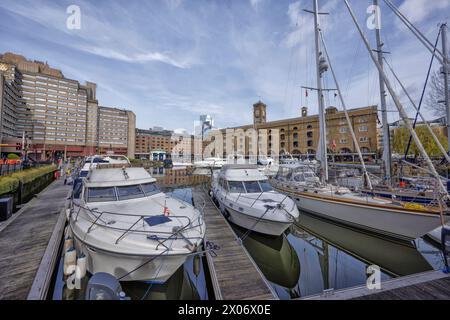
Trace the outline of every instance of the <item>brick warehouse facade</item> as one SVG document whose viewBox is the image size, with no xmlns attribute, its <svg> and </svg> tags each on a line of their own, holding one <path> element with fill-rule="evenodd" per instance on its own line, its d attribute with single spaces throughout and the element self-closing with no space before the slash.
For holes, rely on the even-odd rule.
<svg viewBox="0 0 450 320">
<path fill-rule="evenodd" d="M 0 129 L 0 137 L 1 143 L 10 145 L 22 142 L 25 136 L 29 155 L 38 160 L 48 159 L 63 154 L 70 156 L 82 156 L 110 151 L 115 153 L 134 157 L 135 149 L 135 127 L 136 117 L 132 111 L 116 108 L 100 106 L 96 96 L 96 84 L 91 82 L 81 85 L 78 81 L 66 78 L 60 70 L 52 68 L 46 63 L 38 61 L 31 61 L 22 56 L 10 53 L 0 54 L 0 104 L 1 112 Z M 1 153 L 17 152 L 16 148 L 2 147 Z"/>
<path fill-rule="evenodd" d="M 212 139 L 218 134 L 226 134 L 227 130 L 234 130 L 235 136 L 228 142 L 234 144 L 230 148 L 234 153 L 249 156 L 255 156 L 251 150 L 259 150 L 263 149 L 276 151 L 278 155 L 289 154 L 298 157 L 308 155 L 312 156 L 316 154 L 319 140 L 319 115 L 309 115 L 306 107 L 301 108 L 301 117 L 274 121 L 267 121 L 267 106 L 260 101 L 253 105 L 253 125 L 246 125 L 232 128 L 217 130 L 211 133 Z M 371 106 L 348 110 L 354 131 L 362 152 L 365 156 L 375 158 L 378 153 L 378 144 L 377 133 L 378 115 L 377 106 Z M 327 107 L 326 112 L 327 134 L 327 146 L 330 154 L 334 154 L 343 157 L 356 155 L 356 149 L 345 117 L 345 113 L 334 107 Z M 255 128 L 258 132 L 254 140 L 258 139 L 256 145 L 245 132 Z M 227 151 L 227 139 L 223 139 L 223 157 Z M 276 131 L 279 136 L 276 142 L 273 136 Z M 263 138 L 262 131 L 266 131 L 267 137 Z"/>
</svg>

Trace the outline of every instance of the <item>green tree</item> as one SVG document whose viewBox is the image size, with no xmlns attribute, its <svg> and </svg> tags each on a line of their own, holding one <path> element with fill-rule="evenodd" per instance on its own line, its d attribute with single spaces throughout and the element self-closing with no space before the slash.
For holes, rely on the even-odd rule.
<svg viewBox="0 0 450 320">
<path fill-rule="evenodd" d="M 434 140 L 426 126 L 422 125 L 415 128 L 419 138 L 421 142 L 429 156 L 434 157 L 443 156 L 437 144 Z M 399 128 L 394 130 L 392 140 L 392 148 L 394 152 L 403 155 L 406 150 L 410 135 L 408 128 Z M 442 145 L 446 148 L 447 144 L 447 137 L 443 133 L 441 128 L 434 127 L 432 129 L 435 134 Z M 411 146 L 409 150 L 409 155 L 418 156 L 420 155 L 419 151 L 414 141 L 412 141 Z"/>
<path fill-rule="evenodd" d="M 10 160 L 17 160 L 21 158 L 17 155 L 12 153 L 11 153 L 9 154 L 8 154 L 7 158 Z"/>
</svg>

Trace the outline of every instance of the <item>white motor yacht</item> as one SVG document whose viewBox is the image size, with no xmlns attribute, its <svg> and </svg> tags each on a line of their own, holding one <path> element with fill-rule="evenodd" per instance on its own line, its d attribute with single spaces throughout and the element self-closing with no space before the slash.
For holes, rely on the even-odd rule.
<svg viewBox="0 0 450 320">
<path fill-rule="evenodd" d="M 237 225 L 250 230 L 265 234 L 279 236 L 298 218 L 299 212 L 295 203 L 288 197 L 272 189 L 267 177 L 262 174 L 258 169 L 256 165 L 225 165 L 221 170 L 214 173 L 212 180 L 212 194 L 213 198 L 218 204 L 223 214 L 232 222 Z"/>
<path fill-rule="evenodd" d="M 220 169 L 224 164 L 225 166 L 226 162 L 224 159 L 216 157 L 210 157 L 212 158 L 207 158 L 201 161 L 198 161 L 194 162 L 194 168 L 199 169 L 211 168 L 214 169 Z"/>
<path fill-rule="evenodd" d="M 188 256 L 194 254 L 202 243 L 205 233 L 205 225 L 201 212 L 188 203 L 166 195 L 160 191 L 154 178 L 143 168 L 133 168 L 118 164 L 98 163 L 96 167 L 92 167 L 87 177 L 83 178 L 82 190 L 74 199 L 69 221 L 78 255 L 87 256 L 87 269 L 90 273 L 105 272 L 113 275 L 122 281 L 147 281 L 164 282 L 184 263 Z"/>
</svg>

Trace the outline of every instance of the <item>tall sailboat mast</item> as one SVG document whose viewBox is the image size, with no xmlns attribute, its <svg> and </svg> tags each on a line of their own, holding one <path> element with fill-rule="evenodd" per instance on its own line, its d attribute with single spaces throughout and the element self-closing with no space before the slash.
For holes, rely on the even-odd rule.
<svg viewBox="0 0 450 320">
<path fill-rule="evenodd" d="M 382 157 L 384 168 L 385 179 L 388 186 L 392 186 L 392 174 L 391 157 L 390 134 L 387 111 L 386 95 L 386 91 L 385 84 L 382 77 L 381 73 L 379 73 L 380 99 L 382 120 L 383 142 L 383 153 Z M 384 44 L 381 39 L 381 28 L 380 21 L 381 17 L 378 15 L 382 14 L 378 11 L 376 13 L 376 17 L 377 21 L 375 30 L 376 34 L 377 50 L 377 55 L 378 61 L 381 67 L 384 68 L 383 56 L 384 56 L 383 48 Z M 379 9 L 379 0 L 374 0 L 375 11 Z"/>
<path fill-rule="evenodd" d="M 321 176 L 322 182 L 328 181 L 328 169 L 326 135 L 326 126 L 325 115 L 324 98 L 322 84 L 322 73 L 326 71 L 326 63 L 320 49 L 320 40 L 319 36 L 320 31 L 319 10 L 318 0 L 313 0 L 314 4 L 314 13 L 315 35 L 316 62 L 317 80 L 318 103 L 319 109 L 319 125 L 320 131 L 319 144 L 317 152 L 318 156 L 318 160 L 320 160 L 322 174 Z"/>
<path fill-rule="evenodd" d="M 445 22 L 441 27 L 442 42 L 443 52 L 443 67 L 442 69 L 443 73 L 444 85 L 444 100 L 446 113 L 447 123 L 448 137 L 450 137 L 450 108 L 449 75 L 450 72 L 449 67 L 449 60 L 447 38 L 447 34 L 448 28 Z M 448 150 L 450 153 L 450 139 L 448 139 Z"/>
</svg>

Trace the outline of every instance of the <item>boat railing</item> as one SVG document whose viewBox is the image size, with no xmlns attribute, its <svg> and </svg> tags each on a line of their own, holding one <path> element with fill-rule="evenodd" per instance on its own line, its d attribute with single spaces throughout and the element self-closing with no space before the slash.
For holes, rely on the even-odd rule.
<svg viewBox="0 0 450 320">
<path fill-rule="evenodd" d="M 81 205 L 75 205 L 79 207 L 76 215 L 74 211 L 74 207 L 71 216 L 74 215 L 74 222 L 78 220 L 80 211 L 83 209 L 89 212 L 93 215 L 93 219 L 86 233 L 90 233 L 95 226 L 97 226 L 117 231 L 122 231 L 122 234 L 116 239 L 115 244 L 117 244 L 126 236 L 131 233 L 147 234 L 147 238 L 158 242 L 157 248 L 160 244 L 166 247 L 164 244 L 168 239 L 177 240 L 180 238 L 191 244 L 191 240 L 198 240 L 203 239 L 200 237 L 187 237 L 182 234 L 182 232 L 199 227 L 200 227 L 200 234 L 203 234 L 205 221 L 201 218 L 203 217 L 202 211 L 191 219 L 187 216 L 177 215 L 170 215 L 168 217 L 186 221 L 175 231 L 167 231 L 155 230 L 149 225 L 150 230 L 144 230 L 135 228 L 141 220 L 145 227 L 145 218 L 153 217 L 156 215 L 146 214 L 141 214 L 141 215 L 121 213 L 105 211 L 99 211 L 93 208 L 89 208 Z M 102 219 L 105 215 L 116 216 L 137 217 L 138 219 L 127 228 L 115 227 L 113 221 L 107 221 Z M 166 236 L 165 238 L 161 238 L 158 236 Z M 181 236 L 178 239 L 177 235 Z"/>
</svg>

